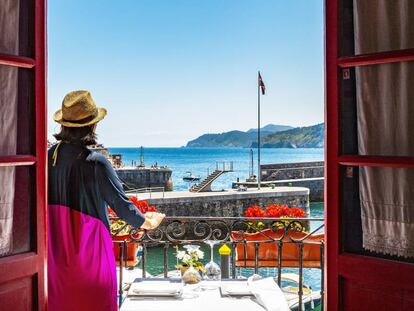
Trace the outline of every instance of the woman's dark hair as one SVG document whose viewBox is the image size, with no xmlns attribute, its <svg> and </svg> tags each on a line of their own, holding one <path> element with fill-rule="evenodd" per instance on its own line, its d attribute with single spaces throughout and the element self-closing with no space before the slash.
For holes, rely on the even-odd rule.
<svg viewBox="0 0 414 311">
<path fill-rule="evenodd" d="M 59 133 L 52 135 L 59 141 L 80 145 L 85 145 L 85 146 L 97 144 L 97 136 L 94 132 L 94 124 L 89 126 L 79 127 L 69 127 L 61 126 L 61 129 Z"/>
</svg>

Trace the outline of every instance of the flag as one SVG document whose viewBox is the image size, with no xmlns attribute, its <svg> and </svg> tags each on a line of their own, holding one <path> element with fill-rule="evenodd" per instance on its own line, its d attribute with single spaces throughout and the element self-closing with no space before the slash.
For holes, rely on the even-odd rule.
<svg viewBox="0 0 414 311">
<path fill-rule="evenodd" d="M 261 89 L 262 95 L 265 95 L 265 92 L 266 88 L 260 73 L 260 70 L 258 73 L 258 83 Z"/>
</svg>

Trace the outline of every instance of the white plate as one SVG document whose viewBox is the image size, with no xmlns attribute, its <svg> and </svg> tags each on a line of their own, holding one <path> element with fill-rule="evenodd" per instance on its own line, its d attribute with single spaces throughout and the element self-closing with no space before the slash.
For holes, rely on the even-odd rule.
<svg viewBox="0 0 414 311">
<path fill-rule="evenodd" d="M 143 281 L 137 282 L 132 284 L 130 289 L 127 295 L 150 296 L 178 296 L 182 294 L 183 288 L 183 284 L 178 282 L 158 281 Z"/>
</svg>

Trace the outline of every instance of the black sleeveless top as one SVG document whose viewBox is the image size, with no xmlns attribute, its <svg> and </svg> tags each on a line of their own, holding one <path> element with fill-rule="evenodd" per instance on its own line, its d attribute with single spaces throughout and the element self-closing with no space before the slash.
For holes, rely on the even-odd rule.
<svg viewBox="0 0 414 311">
<path fill-rule="evenodd" d="M 101 154 L 94 152 L 83 146 L 76 145 L 65 143 L 61 143 L 58 148 L 57 153 L 56 162 L 54 163 L 53 155 L 58 145 L 53 146 L 48 152 L 48 205 L 62 205 L 101 220 L 109 230 L 108 205 L 115 211 L 117 215 L 135 228 L 139 228 L 143 223 L 145 219 L 143 215 L 126 196 L 121 183 L 116 173 L 107 159 Z"/>
</svg>

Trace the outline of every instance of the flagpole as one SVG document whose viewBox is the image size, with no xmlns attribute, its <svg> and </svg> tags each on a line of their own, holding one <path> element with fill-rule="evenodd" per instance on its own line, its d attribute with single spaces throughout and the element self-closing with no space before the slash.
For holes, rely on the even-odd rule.
<svg viewBox="0 0 414 311">
<path fill-rule="evenodd" d="M 261 143 L 260 136 L 260 127 L 261 129 L 260 122 L 260 86 L 260 80 L 259 82 L 260 70 L 258 73 L 258 80 L 257 78 L 258 84 L 258 178 L 257 176 L 258 184 L 258 190 L 262 189 L 261 188 L 261 177 L 260 158 L 260 147 Z"/>
</svg>

